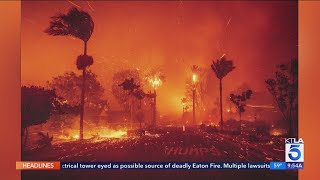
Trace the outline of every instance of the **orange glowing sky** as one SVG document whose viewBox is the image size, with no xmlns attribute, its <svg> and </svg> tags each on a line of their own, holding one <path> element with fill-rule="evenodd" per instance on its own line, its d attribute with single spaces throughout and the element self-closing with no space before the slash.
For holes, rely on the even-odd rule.
<svg viewBox="0 0 320 180">
<path fill-rule="evenodd" d="M 297 56 L 298 33 L 297 24 L 297 2 L 291 2 L 213 2 L 209 1 L 199 2 L 164 1 L 152 2 L 143 1 L 139 2 L 125 1 L 114 2 L 110 1 L 78 1 L 74 2 L 66 1 L 22 1 L 22 21 L 21 44 L 22 60 L 21 64 L 22 84 L 27 85 L 36 84 L 43 85 L 54 76 L 62 74 L 67 71 L 77 71 L 75 64 L 76 57 L 83 52 L 83 44 L 80 40 L 69 37 L 52 37 L 43 32 L 49 23 L 49 17 L 57 13 L 65 13 L 71 6 L 76 6 L 90 13 L 95 23 L 95 29 L 88 45 L 88 53 L 94 57 L 94 64 L 90 67 L 98 76 L 106 90 L 106 97 L 112 100 L 111 89 L 111 83 L 112 76 L 118 69 L 135 68 L 145 70 L 157 66 L 161 66 L 166 76 L 166 81 L 158 91 L 158 103 L 159 111 L 165 113 L 182 111 L 180 101 L 184 94 L 186 77 L 190 75 L 190 66 L 195 64 L 209 68 L 211 62 L 225 53 L 228 58 L 234 60 L 236 69 L 224 79 L 224 91 L 226 95 L 244 83 L 248 83 L 256 91 L 266 91 L 264 80 L 272 75 L 276 65 Z M 218 96 L 218 80 L 211 82 L 217 86 L 214 95 Z"/>
</svg>

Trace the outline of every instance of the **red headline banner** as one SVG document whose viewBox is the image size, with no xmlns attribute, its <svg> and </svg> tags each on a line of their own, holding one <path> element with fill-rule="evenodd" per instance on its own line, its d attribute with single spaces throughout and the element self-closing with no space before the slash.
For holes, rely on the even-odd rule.
<svg viewBox="0 0 320 180">
<path fill-rule="evenodd" d="M 60 170 L 60 162 L 54 161 L 19 161 L 17 162 L 16 163 L 16 169 L 19 170 Z"/>
</svg>

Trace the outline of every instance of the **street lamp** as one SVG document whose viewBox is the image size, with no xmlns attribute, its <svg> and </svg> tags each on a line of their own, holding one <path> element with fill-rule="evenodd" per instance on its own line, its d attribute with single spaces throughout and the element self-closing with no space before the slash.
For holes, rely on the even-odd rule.
<svg viewBox="0 0 320 180">
<path fill-rule="evenodd" d="M 197 79 L 197 74 L 193 73 L 192 75 L 193 89 L 192 87 L 193 97 L 193 125 L 196 125 L 195 112 L 195 100 L 196 86 L 197 81 L 198 77 Z"/>
<path fill-rule="evenodd" d="M 197 81 L 197 76 L 194 72 L 192 75 L 192 80 L 194 85 Z"/>
</svg>

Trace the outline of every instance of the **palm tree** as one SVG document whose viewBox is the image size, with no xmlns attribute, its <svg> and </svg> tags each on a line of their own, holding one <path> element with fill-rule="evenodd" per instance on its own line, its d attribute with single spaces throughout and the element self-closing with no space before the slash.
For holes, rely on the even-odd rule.
<svg viewBox="0 0 320 180">
<path fill-rule="evenodd" d="M 93 64 L 93 58 L 87 55 L 87 44 L 93 32 L 94 27 L 94 23 L 91 17 L 87 12 L 81 11 L 76 8 L 71 8 L 67 14 L 58 14 L 52 17 L 51 16 L 50 26 L 44 32 L 48 34 L 54 36 L 71 36 L 80 39 L 84 42 L 84 54 L 77 57 L 77 68 L 82 71 L 82 78 L 83 76 L 82 83 L 81 103 L 80 118 L 80 139 L 83 139 L 83 128 L 84 106 L 85 86 L 86 72 L 86 68 Z"/>
<path fill-rule="evenodd" d="M 133 121 L 133 97 L 136 95 L 137 91 L 140 87 L 140 85 L 135 84 L 134 79 L 135 78 L 130 78 L 132 79 L 126 79 L 120 84 L 117 86 L 121 86 L 125 91 L 129 91 L 130 105 L 130 118 L 132 124 Z M 141 97 L 142 99 L 142 96 Z"/>
<path fill-rule="evenodd" d="M 145 78 L 149 83 L 153 89 L 154 91 L 152 95 L 154 101 L 153 104 L 153 122 L 152 126 L 155 127 L 156 127 L 157 123 L 157 93 L 156 91 L 158 87 L 160 87 L 165 80 L 166 79 L 165 75 L 164 75 L 162 70 L 158 67 L 155 68 L 151 70 L 146 74 Z"/>
<path fill-rule="evenodd" d="M 221 119 L 220 120 L 221 128 L 223 131 L 223 118 L 222 101 L 222 79 L 235 68 L 232 60 L 227 60 L 225 56 L 223 55 L 222 57 L 215 62 L 212 63 L 211 67 L 215 74 L 218 79 L 219 79 L 220 83 L 220 115 Z"/>
</svg>

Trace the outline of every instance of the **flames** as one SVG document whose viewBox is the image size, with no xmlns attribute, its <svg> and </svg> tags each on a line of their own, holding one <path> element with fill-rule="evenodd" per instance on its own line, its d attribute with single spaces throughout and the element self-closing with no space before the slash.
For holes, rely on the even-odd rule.
<svg viewBox="0 0 320 180">
<path fill-rule="evenodd" d="M 84 139 L 92 139 L 96 141 L 97 140 L 101 140 L 109 138 L 123 138 L 127 136 L 127 130 L 125 129 L 119 130 L 115 130 L 107 128 L 98 128 L 96 129 L 92 129 L 85 132 L 84 133 Z M 56 140 L 59 141 L 68 141 L 77 140 L 80 138 L 79 134 L 79 130 L 74 129 L 70 129 L 62 133 L 62 135 L 57 136 Z"/>
<path fill-rule="evenodd" d="M 163 84 L 162 83 L 162 82 L 160 78 L 156 77 L 155 78 L 149 79 L 149 82 L 154 89 L 155 89 Z"/>
<path fill-rule="evenodd" d="M 102 131 L 96 133 L 99 134 L 100 137 L 105 138 L 120 138 L 125 136 L 126 134 L 127 136 L 127 131 L 123 130 L 112 130 L 108 129 L 110 130 L 105 130 L 101 132 Z"/>
<path fill-rule="evenodd" d="M 72 138 L 75 139 L 79 139 L 79 134 L 76 134 L 72 135 Z"/>
<path fill-rule="evenodd" d="M 280 129 L 276 128 L 271 130 L 270 131 L 270 135 L 276 136 L 280 136 L 285 134 L 287 132 L 283 129 Z"/>
<path fill-rule="evenodd" d="M 197 76 L 198 75 L 194 74 L 193 73 L 192 78 L 193 83 L 196 83 L 197 81 Z"/>
</svg>

